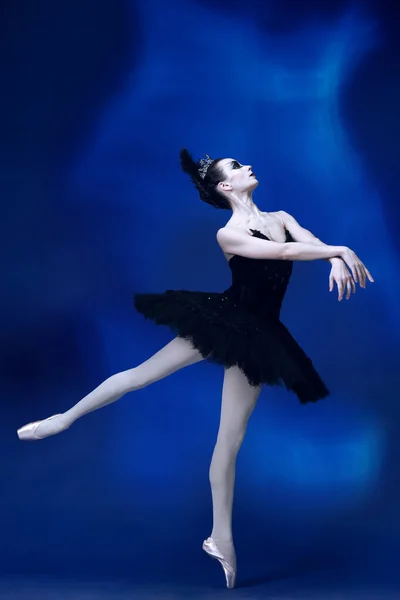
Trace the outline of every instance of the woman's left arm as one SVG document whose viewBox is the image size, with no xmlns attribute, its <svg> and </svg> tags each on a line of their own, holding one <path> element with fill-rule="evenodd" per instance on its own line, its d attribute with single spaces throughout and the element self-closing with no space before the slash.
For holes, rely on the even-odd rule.
<svg viewBox="0 0 400 600">
<path fill-rule="evenodd" d="M 344 261 L 339 257 L 328 259 L 332 266 L 329 281 L 329 290 L 333 291 L 335 282 L 338 289 L 338 298 L 340 302 L 343 298 L 346 291 L 346 300 L 350 298 L 351 292 L 355 293 L 356 289 L 354 280 Z M 284 211 L 279 211 L 278 214 L 282 220 L 286 229 L 289 231 L 293 239 L 297 242 L 311 243 L 319 245 L 326 245 L 310 231 L 302 227 L 292 215 Z"/>
</svg>

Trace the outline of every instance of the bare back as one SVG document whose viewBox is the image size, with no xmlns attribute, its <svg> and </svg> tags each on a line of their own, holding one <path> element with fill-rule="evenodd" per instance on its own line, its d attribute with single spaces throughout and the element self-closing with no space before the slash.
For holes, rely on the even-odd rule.
<svg viewBox="0 0 400 600">
<path fill-rule="evenodd" d="M 270 240 L 276 242 L 284 243 L 286 239 L 286 231 L 278 210 L 277 212 L 261 212 L 260 218 L 252 216 L 246 220 L 242 220 L 240 221 L 232 215 L 231 219 L 226 223 L 225 228 L 231 228 L 245 232 L 251 236 L 251 230 L 257 230 L 264 234 Z M 225 257 L 228 262 L 235 255 L 227 253 L 221 248 Z"/>
</svg>

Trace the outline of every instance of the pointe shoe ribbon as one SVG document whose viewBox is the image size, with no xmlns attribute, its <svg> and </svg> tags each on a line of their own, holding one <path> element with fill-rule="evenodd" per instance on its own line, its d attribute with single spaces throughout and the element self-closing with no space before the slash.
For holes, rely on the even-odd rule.
<svg viewBox="0 0 400 600">
<path fill-rule="evenodd" d="M 210 537 L 203 541 L 202 547 L 205 552 L 212 557 L 219 561 L 223 569 L 225 576 L 227 588 L 231 589 L 235 587 L 236 581 L 236 572 L 232 566 L 227 561 L 223 555 L 218 548 L 213 539 Z"/>
<path fill-rule="evenodd" d="M 35 433 L 40 424 L 44 423 L 57 417 L 61 416 L 61 414 L 57 414 L 50 417 L 46 419 L 30 423 L 18 429 L 17 433 L 20 440 L 27 441 L 31 441 L 43 439 L 49 436 L 40 436 Z"/>
</svg>

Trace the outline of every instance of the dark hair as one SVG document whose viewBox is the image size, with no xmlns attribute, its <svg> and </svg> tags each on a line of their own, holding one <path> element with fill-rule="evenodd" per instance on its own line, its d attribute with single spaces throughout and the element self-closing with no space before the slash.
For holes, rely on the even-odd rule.
<svg viewBox="0 0 400 600">
<path fill-rule="evenodd" d="M 216 208 L 225 209 L 231 209 L 230 203 L 218 189 L 218 184 L 224 179 L 222 171 L 218 165 L 221 158 L 212 160 L 206 171 L 204 178 L 200 175 L 199 170 L 202 166 L 200 161 L 195 161 L 185 148 L 180 151 L 180 162 L 183 171 L 188 174 L 192 182 L 199 193 L 200 199 Z"/>
</svg>

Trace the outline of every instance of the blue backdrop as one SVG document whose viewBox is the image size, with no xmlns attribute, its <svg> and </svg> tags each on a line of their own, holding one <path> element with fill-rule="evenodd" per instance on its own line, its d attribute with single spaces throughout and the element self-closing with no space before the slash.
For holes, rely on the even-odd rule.
<svg viewBox="0 0 400 600">
<path fill-rule="evenodd" d="M 243 576 L 262 577 L 274 570 L 320 562 L 395 577 L 399 550 L 398 399 L 399 339 L 398 228 L 399 84 L 396 78 L 400 54 L 394 14 L 375 3 L 208 0 L 136 0 L 18 3 L 7 0 L 1 5 L 1 165 L 3 267 L 2 272 L 2 373 L 0 558 L 3 573 L 171 579 L 221 582 L 221 574 L 199 548 L 212 527 L 208 469 L 217 432 L 223 371 L 208 363 L 197 364 L 78 421 L 68 432 L 33 445 L 19 442 L 15 430 L 24 423 L 65 410 L 111 374 L 142 362 L 172 338 L 171 332 L 147 322 L 131 308 L 132 293 L 178 288 L 223 291 L 229 284 L 229 273 L 214 236 L 228 215 L 201 203 L 179 168 L 179 149 L 184 145 L 197 154 L 232 157 L 252 165 L 261 183 L 253 199 L 264 211 L 285 209 L 325 242 L 352 246 L 373 273 L 376 283 L 341 304 L 328 291 L 328 263 L 297 263 L 281 317 L 313 360 L 333 395 L 316 405 L 302 406 L 282 389 L 263 389 L 238 460 L 234 521 L 237 551 Z"/>
</svg>

